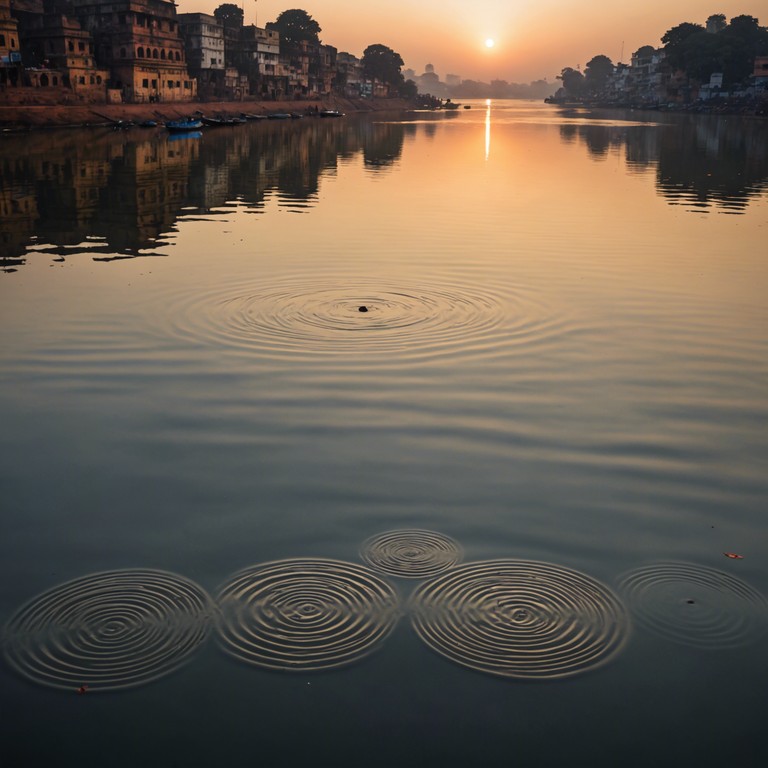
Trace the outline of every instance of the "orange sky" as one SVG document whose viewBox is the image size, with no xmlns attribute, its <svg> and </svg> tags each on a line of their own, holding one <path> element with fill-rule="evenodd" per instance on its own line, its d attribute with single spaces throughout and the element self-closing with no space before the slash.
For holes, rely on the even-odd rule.
<svg viewBox="0 0 768 768">
<path fill-rule="evenodd" d="M 624 51 L 623 61 L 642 45 L 660 45 L 660 38 L 668 28 L 684 21 L 703 23 L 710 14 L 723 13 L 728 19 L 741 13 L 758 17 L 763 25 L 768 24 L 768 8 L 764 0 L 721 0 L 709 6 L 699 0 L 625 0 L 611 3 L 606 0 L 477 0 L 468 3 L 455 0 L 422 0 L 416 3 L 399 0 L 368 4 L 357 0 L 256 0 L 237 2 L 244 9 L 246 24 L 274 21 L 282 10 L 298 7 L 307 11 L 322 26 L 321 41 L 360 56 L 367 45 L 380 42 L 399 52 L 407 66 L 421 73 L 426 63 L 432 63 L 438 75 L 456 74 L 465 79 L 491 80 L 497 78 L 519 83 L 541 78 L 553 79 L 564 66 L 583 66 L 593 55 L 604 54 L 616 62 Z M 212 12 L 223 0 L 176 0 L 179 12 Z M 487 37 L 496 41 L 492 50 L 484 45 Z"/>
</svg>

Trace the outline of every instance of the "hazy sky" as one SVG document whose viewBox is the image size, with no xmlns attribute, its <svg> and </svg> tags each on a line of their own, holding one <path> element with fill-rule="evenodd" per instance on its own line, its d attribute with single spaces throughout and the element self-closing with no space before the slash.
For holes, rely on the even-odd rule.
<svg viewBox="0 0 768 768">
<path fill-rule="evenodd" d="M 703 23 L 710 14 L 723 13 L 728 19 L 741 13 L 758 17 L 762 25 L 768 24 L 767 0 L 716 0 L 710 4 L 701 0 L 493 0 L 420 0 L 388 0 L 378 3 L 355 0 L 242 0 L 246 24 L 273 22 L 284 9 L 301 8 L 307 11 L 322 26 L 321 41 L 359 56 L 370 43 L 383 43 L 400 53 L 406 65 L 420 74 L 428 62 L 433 64 L 438 75 L 457 74 L 463 78 L 488 81 L 497 78 L 520 83 L 545 77 L 551 80 L 565 66 L 583 66 L 593 55 L 604 54 L 617 62 L 624 48 L 623 60 L 628 62 L 632 52 L 645 44 L 660 46 L 660 38 L 668 28 L 684 21 Z M 177 0 L 179 12 L 211 12 L 224 0 Z M 486 47 L 486 39 L 494 40 L 493 48 Z"/>
</svg>

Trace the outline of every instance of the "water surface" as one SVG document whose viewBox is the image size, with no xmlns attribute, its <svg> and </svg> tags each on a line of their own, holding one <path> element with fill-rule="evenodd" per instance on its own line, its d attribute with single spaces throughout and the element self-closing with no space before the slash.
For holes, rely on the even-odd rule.
<svg viewBox="0 0 768 768">
<path fill-rule="evenodd" d="M 62 131 L 3 137 L 0 146 L 0 381 L 2 488 L 0 611 L 6 657 L 40 659 L 41 629 L 18 632 L 17 610 L 50 589 L 45 605 L 116 572 L 162 574 L 216 600 L 244 575 L 280 574 L 275 595 L 202 611 L 212 624 L 230 620 L 224 642 L 195 622 L 194 652 L 165 676 L 110 692 L 59 690 L 7 663 L 2 666 L 2 753 L 15 765 L 80 764 L 92 755 L 113 766 L 209 765 L 564 766 L 762 764 L 766 662 L 768 390 L 768 129 L 764 121 L 702 116 L 562 110 L 532 102 L 477 102 L 468 110 L 263 122 L 181 138 L 158 131 Z M 404 529 L 449 538 L 463 559 L 429 586 L 409 573 L 367 572 L 366 541 Z M 168 629 L 167 618 L 100 618 L 100 592 L 93 620 L 78 612 L 47 647 L 89 648 L 98 622 L 106 680 L 115 679 L 113 638 Z M 550 654 L 526 639 L 565 627 L 579 646 L 577 674 L 510 677 L 493 673 L 511 635 L 515 654 Z M 262 621 L 277 631 L 276 648 L 298 628 L 325 666 L 276 671 L 266 650 L 233 653 Z M 487 638 L 504 635 L 493 651 L 431 642 L 445 617 L 431 612 L 414 630 L 412 595 L 420 590 Z M 324 662 L 335 659 L 326 609 L 344 643 L 344 666 Z M 554 574 L 554 582 L 519 592 L 519 563 L 525 578 Z M 424 556 L 421 538 L 397 552 L 414 563 Z M 562 609 L 572 578 L 587 596 Z M 440 591 L 465 572 L 483 578 Z M 307 595 L 295 599 L 294 576 Z"/>
</svg>

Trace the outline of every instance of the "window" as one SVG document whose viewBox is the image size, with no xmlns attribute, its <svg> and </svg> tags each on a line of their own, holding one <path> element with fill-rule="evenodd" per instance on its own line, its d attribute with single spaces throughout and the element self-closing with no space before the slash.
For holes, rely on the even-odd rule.
<svg viewBox="0 0 768 768">
<path fill-rule="evenodd" d="M 68 51 L 70 52 L 74 52 L 74 43 L 73 41 L 69 41 L 68 44 Z"/>
<path fill-rule="evenodd" d="M 181 81 L 176 81 L 175 87 L 177 88 L 181 88 Z"/>
<path fill-rule="evenodd" d="M 85 83 L 85 77 L 83 76 L 79 76 L 78 80 L 79 84 L 84 85 Z M 55 81 L 55 78 L 54 79 Z"/>
<path fill-rule="evenodd" d="M 161 60 L 165 60 L 166 58 L 166 53 L 164 49 L 163 48 L 160 52 L 160 58 Z"/>
<path fill-rule="evenodd" d="M 5 36 L 1 34 L 0 35 L 0 47 L 4 47 L 6 43 L 5 42 Z"/>
<path fill-rule="evenodd" d="M 181 55 L 179 51 L 177 50 L 175 53 L 175 60 L 177 61 L 181 61 Z"/>
<path fill-rule="evenodd" d="M 174 84 L 172 80 L 168 80 L 167 83 L 168 88 L 171 89 L 173 88 Z"/>
<path fill-rule="evenodd" d="M 78 51 L 83 52 L 85 51 L 85 45 L 83 41 L 79 41 L 78 44 Z"/>
<path fill-rule="evenodd" d="M 157 79 L 153 79 L 151 82 L 152 86 L 153 89 L 157 89 L 158 83 Z"/>
<path fill-rule="evenodd" d="M 95 84 L 95 78 L 92 74 L 90 77 L 90 83 L 91 85 Z"/>
<path fill-rule="evenodd" d="M 153 49 L 152 54 L 152 58 L 154 59 L 158 59 L 159 57 L 158 51 L 157 49 Z"/>
<path fill-rule="evenodd" d="M 144 48 L 140 46 L 137 50 L 137 58 L 144 58 Z"/>
<path fill-rule="evenodd" d="M 146 78 L 142 80 L 142 87 L 146 89 L 147 88 L 149 87 L 149 82 L 147 78 Z"/>
<path fill-rule="evenodd" d="M 96 77 L 96 81 L 98 85 L 102 84 L 102 79 L 101 75 L 97 75 Z"/>
<path fill-rule="evenodd" d="M 184 88 L 188 90 L 190 89 L 190 81 L 184 81 Z"/>
<path fill-rule="evenodd" d="M 47 75 L 43 74 L 40 78 L 39 83 L 40 81 L 40 86 L 45 87 L 49 86 L 49 80 Z"/>
</svg>

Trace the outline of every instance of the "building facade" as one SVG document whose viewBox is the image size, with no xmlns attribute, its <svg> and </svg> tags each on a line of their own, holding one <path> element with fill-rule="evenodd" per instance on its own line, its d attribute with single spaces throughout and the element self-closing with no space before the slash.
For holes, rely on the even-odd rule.
<svg viewBox="0 0 768 768">
<path fill-rule="evenodd" d="M 18 30 L 18 22 L 11 14 L 10 0 L 0 0 L 0 88 L 14 88 L 21 85 L 22 63 Z"/>
<path fill-rule="evenodd" d="M 198 96 L 202 98 L 223 98 L 225 94 L 225 47 L 223 27 L 213 15 L 201 13 L 178 14 L 179 29 L 185 46 L 187 66 L 190 76 L 196 79 Z"/>
<path fill-rule="evenodd" d="M 110 87 L 119 93 L 122 100 L 127 102 L 176 101 L 189 101 L 196 98 L 196 81 L 187 70 L 185 46 L 180 34 L 175 5 L 171 0 L 119 0 L 109 3 L 102 0 L 71 0 L 76 14 L 85 28 L 93 37 L 97 60 L 111 71 Z"/>
</svg>

